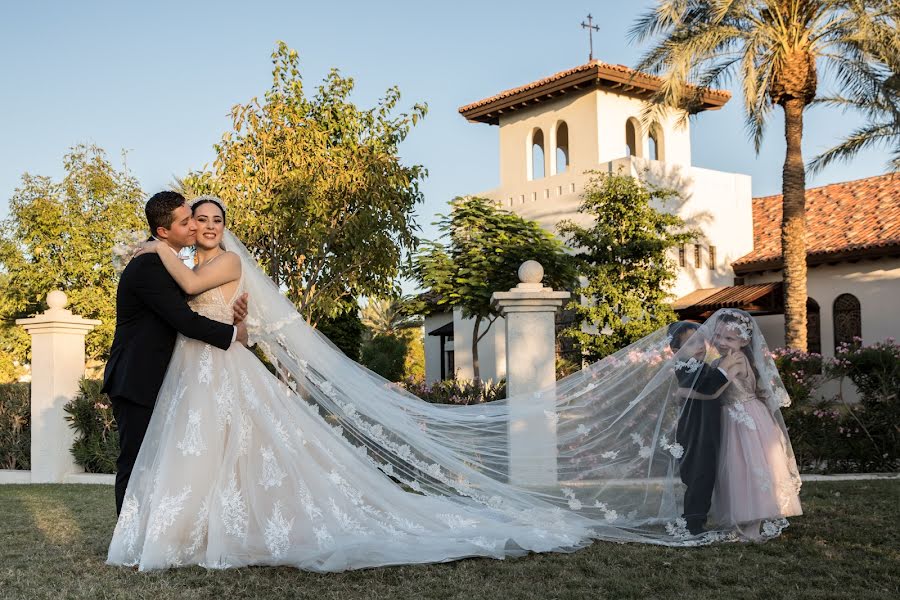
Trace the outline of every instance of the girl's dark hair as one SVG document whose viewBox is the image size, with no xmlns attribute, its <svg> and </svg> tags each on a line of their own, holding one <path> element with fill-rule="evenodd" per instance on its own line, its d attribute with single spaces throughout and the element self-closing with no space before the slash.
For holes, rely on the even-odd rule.
<svg viewBox="0 0 900 600">
<path fill-rule="evenodd" d="M 219 203 L 215 201 L 210 199 L 205 198 L 194 202 L 191 206 L 192 214 L 196 212 L 196 209 L 200 206 L 204 204 L 213 204 L 221 210 L 223 218 L 223 222 L 227 225 L 226 212 L 224 206 Z"/>
</svg>

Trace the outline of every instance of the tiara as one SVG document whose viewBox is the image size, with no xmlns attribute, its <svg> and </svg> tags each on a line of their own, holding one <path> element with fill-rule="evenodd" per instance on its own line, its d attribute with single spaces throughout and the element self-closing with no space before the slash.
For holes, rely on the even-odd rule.
<svg viewBox="0 0 900 600">
<path fill-rule="evenodd" d="M 751 320 L 749 316 L 735 310 L 730 309 L 726 309 L 721 312 L 734 317 L 738 320 L 736 321 L 727 322 L 725 327 L 738 331 L 741 338 L 748 340 L 752 337 L 752 331 Z"/>
<path fill-rule="evenodd" d="M 190 207 L 193 208 L 197 204 L 202 201 L 206 201 L 213 202 L 221 208 L 223 212 L 226 212 L 226 207 L 224 202 L 219 198 L 215 196 L 211 195 L 202 195 L 197 197 L 190 201 Z"/>
</svg>

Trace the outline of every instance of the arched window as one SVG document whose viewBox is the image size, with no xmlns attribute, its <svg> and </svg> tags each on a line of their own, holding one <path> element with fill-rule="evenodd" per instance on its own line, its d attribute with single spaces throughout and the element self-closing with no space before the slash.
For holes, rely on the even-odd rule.
<svg viewBox="0 0 900 600">
<path fill-rule="evenodd" d="M 626 122 L 625 128 L 626 148 L 626 156 L 633 156 L 638 157 L 642 156 L 640 129 L 638 124 L 635 118 L 629 118 Z"/>
<path fill-rule="evenodd" d="M 861 337 L 861 307 L 858 299 L 853 294 L 841 294 L 834 300 L 833 309 L 834 341 L 836 350 L 841 343 L 852 343 L 855 337 Z"/>
<path fill-rule="evenodd" d="M 531 141 L 531 166 L 529 179 L 539 179 L 545 177 L 544 164 L 544 136 L 541 129 L 536 129 L 532 132 Z"/>
<path fill-rule="evenodd" d="M 556 169 L 555 174 L 565 173 L 569 164 L 569 143 L 568 128 L 566 123 L 562 121 L 558 123 L 556 130 L 556 149 L 555 153 Z"/>
<path fill-rule="evenodd" d="M 649 130 L 648 142 L 649 150 L 648 155 L 649 159 L 662 161 L 664 158 L 664 151 L 663 138 L 661 128 L 658 123 L 654 123 Z"/>
<path fill-rule="evenodd" d="M 820 308 L 818 303 L 812 298 L 807 298 L 807 340 L 808 352 L 821 354 L 821 331 Z"/>
</svg>

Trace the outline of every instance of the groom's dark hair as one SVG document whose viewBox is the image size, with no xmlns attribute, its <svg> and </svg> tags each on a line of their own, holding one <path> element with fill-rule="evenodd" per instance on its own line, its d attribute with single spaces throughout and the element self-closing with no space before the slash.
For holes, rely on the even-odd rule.
<svg viewBox="0 0 900 600">
<path fill-rule="evenodd" d="M 150 231 L 151 235 L 155 236 L 158 227 L 171 228 L 174 218 L 174 211 L 179 207 L 185 204 L 186 200 L 180 193 L 172 191 L 164 191 L 154 194 L 147 202 L 145 208 L 145 213 Z"/>
</svg>

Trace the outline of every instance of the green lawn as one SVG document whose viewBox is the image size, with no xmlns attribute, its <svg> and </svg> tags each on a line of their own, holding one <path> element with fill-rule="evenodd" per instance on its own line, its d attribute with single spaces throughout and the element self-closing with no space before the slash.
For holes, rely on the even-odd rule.
<svg viewBox="0 0 900 600">
<path fill-rule="evenodd" d="M 106 549 L 114 524 L 113 489 L 105 486 L 0 485 L 0 599 L 119 598 L 165 600 L 187 598 L 308 598 L 320 600 L 359 598 L 549 599 L 554 598 L 663 598 L 680 599 L 711 598 L 779 600 L 785 598 L 900 598 L 900 543 L 897 538 L 900 519 L 900 480 L 805 484 L 802 495 L 806 514 L 795 519 L 781 538 L 763 545 L 731 544 L 691 549 L 670 549 L 643 545 L 599 543 L 574 554 L 535 555 L 504 561 L 473 559 L 446 564 L 387 568 L 338 574 L 318 575 L 285 568 L 249 568 L 212 573 L 196 567 L 148 574 L 104 565 Z"/>
</svg>

